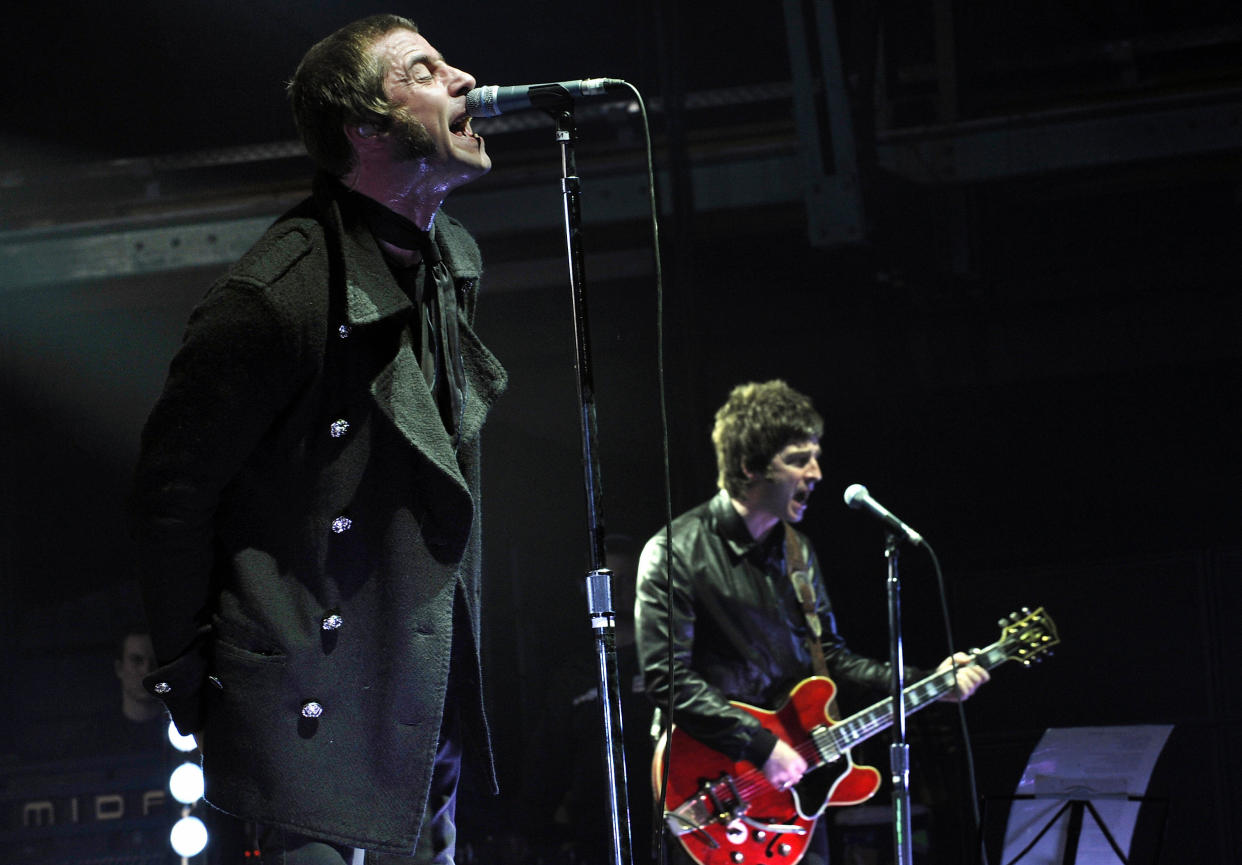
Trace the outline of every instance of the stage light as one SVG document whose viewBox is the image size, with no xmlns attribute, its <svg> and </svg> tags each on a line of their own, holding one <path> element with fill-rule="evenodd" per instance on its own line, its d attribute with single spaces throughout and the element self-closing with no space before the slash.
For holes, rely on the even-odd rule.
<svg viewBox="0 0 1242 865">
<path fill-rule="evenodd" d="M 169 788 L 174 798 L 178 801 L 185 804 L 192 804 L 202 797 L 204 790 L 204 780 L 202 770 L 198 765 L 191 763 L 184 763 L 173 771 L 169 779 Z"/>
<path fill-rule="evenodd" d="M 208 838 L 208 833 L 205 825 L 198 817 L 186 816 L 179 819 L 170 832 L 170 842 L 173 849 L 180 856 L 188 858 L 198 855 L 206 846 Z"/>
<path fill-rule="evenodd" d="M 193 736 L 184 736 L 179 733 L 174 723 L 170 721 L 168 729 L 168 738 L 173 747 L 182 752 L 187 753 L 197 749 L 197 744 Z"/>
</svg>

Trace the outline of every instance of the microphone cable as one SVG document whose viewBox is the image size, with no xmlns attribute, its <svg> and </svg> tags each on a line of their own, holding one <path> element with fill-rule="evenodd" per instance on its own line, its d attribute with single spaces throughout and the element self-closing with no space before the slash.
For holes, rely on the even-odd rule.
<svg viewBox="0 0 1242 865">
<path fill-rule="evenodd" d="M 667 399 L 664 310 L 664 285 L 654 164 L 654 150 L 646 104 L 640 92 L 628 82 L 622 82 L 632 93 L 640 113 L 646 150 L 647 187 L 652 239 L 656 310 L 656 374 L 661 436 L 662 474 L 665 509 L 665 584 L 667 611 L 667 643 L 668 693 L 661 723 L 661 738 L 665 745 L 660 777 L 652 806 L 651 834 L 649 838 L 651 861 L 665 865 L 666 849 L 663 840 L 664 819 L 671 754 L 671 734 L 675 696 L 674 668 L 675 658 L 673 632 L 672 530 L 673 512 L 671 482 L 671 453 Z"/>
<path fill-rule="evenodd" d="M 968 792 L 972 809 L 973 825 L 978 848 L 979 860 L 983 865 L 988 865 L 988 860 L 979 804 L 975 762 L 972 742 L 965 711 L 964 701 L 958 699 L 956 706 L 959 726 L 963 743 L 963 751 L 966 764 L 966 776 Z M 936 578 L 944 628 L 949 647 L 948 651 L 950 659 L 955 652 L 956 642 L 954 638 L 949 609 L 945 580 L 939 560 L 931 545 L 924 538 L 920 545 L 925 548 L 932 563 Z M 952 667 L 954 672 L 955 688 L 957 679 L 957 664 Z"/>
</svg>

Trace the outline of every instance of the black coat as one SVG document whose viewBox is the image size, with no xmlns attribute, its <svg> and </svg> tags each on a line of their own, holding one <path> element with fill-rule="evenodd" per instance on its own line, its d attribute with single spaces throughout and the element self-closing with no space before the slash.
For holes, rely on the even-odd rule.
<svg viewBox="0 0 1242 865">
<path fill-rule="evenodd" d="M 464 687 L 463 734 L 467 748 L 492 766 L 478 664 L 480 579 L 479 432 L 492 402 L 506 387 L 505 371 L 470 329 L 481 266 L 477 247 L 462 226 L 441 212 L 432 236 L 456 282 L 467 393 L 458 448 L 447 434 L 410 342 L 411 302 L 394 281 L 368 229 L 334 183 L 321 183 L 314 197 L 281 218 L 206 296 L 193 313 L 163 392 L 144 430 L 133 501 L 143 591 L 160 668 L 148 680 L 183 732 L 203 731 L 208 801 L 233 814 L 332 841 L 397 854 L 414 849 L 443 713 L 454 622 L 465 629 L 468 662 L 454 672 Z"/>
</svg>

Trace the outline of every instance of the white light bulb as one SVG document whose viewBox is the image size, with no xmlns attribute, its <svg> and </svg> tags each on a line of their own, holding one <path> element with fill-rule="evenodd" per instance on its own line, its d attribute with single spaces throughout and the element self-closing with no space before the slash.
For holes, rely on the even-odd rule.
<svg viewBox="0 0 1242 865">
<path fill-rule="evenodd" d="M 177 729 L 174 723 L 170 721 L 168 731 L 168 738 L 173 747 L 179 751 L 187 753 L 196 749 L 197 744 L 192 736 L 182 736 Z"/>
<path fill-rule="evenodd" d="M 191 763 L 184 763 L 174 770 L 169 779 L 169 788 L 174 798 L 178 801 L 185 804 L 192 804 L 202 797 L 204 792 L 204 782 L 202 770 L 198 765 Z"/>
<path fill-rule="evenodd" d="M 208 834 L 206 826 L 199 818 L 187 816 L 182 818 L 175 823 L 170 832 L 170 842 L 173 849 L 179 856 L 189 858 L 197 855 L 205 848 L 208 840 Z"/>
</svg>

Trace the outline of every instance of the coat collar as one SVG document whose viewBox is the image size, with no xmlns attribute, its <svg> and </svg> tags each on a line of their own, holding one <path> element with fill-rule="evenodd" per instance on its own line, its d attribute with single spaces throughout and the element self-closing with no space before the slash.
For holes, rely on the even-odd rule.
<svg viewBox="0 0 1242 865">
<path fill-rule="evenodd" d="M 351 206 L 351 197 L 360 195 L 347 189 L 335 178 L 320 174 L 315 183 L 315 196 L 319 200 L 328 229 L 338 239 L 346 293 L 346 323 L 351 326 L 366 326 L 389 318 L 407 316 L 412 312 L 412 303 L 393 278 L 375 239 L 357 207 Z M 448 220 L 441 210 L 432 225 L 430 236 L 455 282 L 478 279 L 481 274 L 481 263 L 473 243 L 464 244 L 455 235 L 462 232 L 443 231 L 441 223 Z"/>
<path fill-rule="evenodd" d="M 727 491 L 721 489 L 710 502 L 710 510 L 713 516 L 715 530 L 736 557 L 744 558 L 758 552 L 761 558 L 771 555 L 772 547 L 783 542 L 784 536 L 783 530 L 769 532 L 764 538 L 757 540 L 752 537 L 742 516 L 733 504 Z"/>
<path fill-rule="evenodd" d="M 400 325 L 399 344 L 391 359 L 371 381 L 371 396 L 409 444 L 418 450 L 468 494 L 469 487 L 460 470 L 453 443 L 440 419 L 439 410 L 422 373 L 405 321 L 415 313 L 412 302 L 396 282 L 372 234 L 356 208 L 349 207 L 349 192 L 332 178 L 321 178 L 316 185 L 316 197 L 322 201 L 326 228 L 336 239 L 340 262 L 333 266 L 334 274 L 344 281 L 344 322 L 362 338 L 375 326 L 393 322 Z M 459 322 L 467 391 L 459 447 L 476 440 L 492 403 L 508 385 L 505 370 L 474 333 L 465 320 Z M 481 271 L 476 247 L 454 237 L 465 230 L 445 231 L 433 224 L 432 242 L 437 244 L 447 268 L 460 287 L 463 280 L 477 280 Z"/>
</svg>

